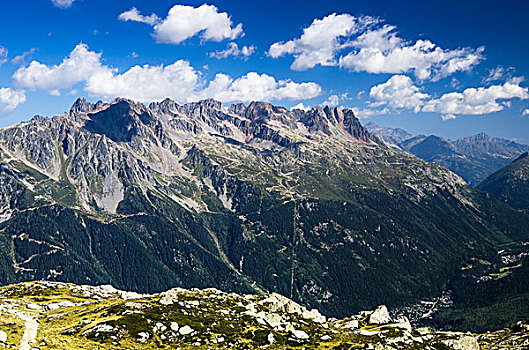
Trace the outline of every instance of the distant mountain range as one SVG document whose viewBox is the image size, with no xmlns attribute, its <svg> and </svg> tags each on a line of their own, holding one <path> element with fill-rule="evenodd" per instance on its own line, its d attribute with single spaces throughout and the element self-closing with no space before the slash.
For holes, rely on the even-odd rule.
<svg viewBox="0 0 529 350">
<path fill-rule="evenodd" d="M 79 98 L 68 113 L 51 118 L 37 117 L 25 123 L 0 129 L 0 284 L 39 279 L 45 279 L 87 284 L 110 284 L 122 289 L 155 293 L 173 287 L 214 287 L 227 291 L 261 293 L 274 290 L 308 307 L 316 307 L 327 315 L 344 316 L 382 304 L 400 306 L 438 295 L 471 259 L 496 254 L 500 246 L 529 239 L 529 216 L 468 185 L 457 175 L 440 165 L 426 162 L 410 154 L 386 146 L 381 139 L 367 130 L 349 109 L 315 107 L 308 111 L 287 109 L 262 102 L 232 105 L 228 109 L 215 99 L 180 105 L 168 99 L 148 106 L 126 99 L 94 104 Z M 507 314 L 504 324 L 513 319 Z"/>
<path fill-rule="evenodd" d="M 523 153 L 529 151 L 529 145 L 520 144 L 513 141 L 498 138 L 494 138 L 482 133 L 452 141 L 433 135 L 413 135 L 400 128 L 393 128 L 381 127 L 371 122 L 365 125 L 368 130 L 377 136 L 390 146 L 399 149 L 409 152 L 424 160 L 441 164 L 459 175 L 470 185 L 474 187 L 478 185 L 488 176 L 507 165 Z"/>
</svg>

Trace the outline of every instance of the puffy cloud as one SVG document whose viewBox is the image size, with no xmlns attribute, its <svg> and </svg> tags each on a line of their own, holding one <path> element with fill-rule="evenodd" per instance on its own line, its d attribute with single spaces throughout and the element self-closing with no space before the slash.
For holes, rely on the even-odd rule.
<svg viewBox="0 0 529 350">
<path fill-rule="evenodd" d="M 54 6 L 64 9 L 71 7 L 75 0 L 51 0 Z"/>
<path fill-rule="evenodd" d="M 468 48 L 463 48 L 452 50 L 444 50 L 428 40 L 419 40 L 413 44 L 404 41 L 394 32 L 395 27 L 386 25 L 382 28 L 364 33 L 351 44 L 357 49 L 339 58 L 339 66 L 356 71 L 363 71 L 371 73 L 404 73 L 413 71 L 416 77 L 423 80 L 429 79 L 436 80 L 450 75 L 458 71 L 466 71 L 470 69 L 481 61 L 483 48 L 479 48 L 475 50 Z"/>
<path fill-rule="evenodd" d="M 102 65 L 100 60 L 101 54 L 89 50 L 87 45 L 83 44 L 78 44 L 66 59 L 65 57 L 59 65 L 49 66 L 33 60 L 28 66 L 19 68 L 13 75 L 15 85 L 20 87 L 27 88 L 32 90 L 39 89 L 45 90 L 54 95 L 60 95 L 63 89 L 69 88 L 78 83 L 87 80 L 92 76 L 99 73 L 104 73 L 110 69 Z"/>
<path fill-rule="evenodd" d="M 219 12 L 217 7 L 213 5 L 204 4 L 199 7 L 195 7 L 183 5 L 175 5 L 170 9 L 166 19 L 160 20 L 154 13 L 150 16 L 144 16 L 135 8 L 120 14 L 118 19 L 128 21 L 135 21 L 149 24 L 153 26 L 154 30 L 153 36 L 161 43 L 178 44 L 200 33 L 201 40 L 212 41 L 232 40 L 243 35 L 242 24 L 239 24 L 234 27 L 230 16 L 224 12 Z"/>
<path fill-rule="evenodd" d="M 144 23 L 151 25 L 153 25 L 159 22 L 160 18 L 155 14 L 154 13 L 149 16 L 147 16 L 141 15 L 139 11 L 134 7 L 128 11 L 121 13 L 118 17 L 119 20 L 126 21 L 132 21 Z"/>
<path fill-rule="evenodd" d="M 142 101 L 151 101 L 160 100 L 166 97 L 170 97 L 180 101 L 185 101 L 189 94 L 198 83 L 198 74 L 193 67 L 191 67 L 187 61 L 179 60 L 170 65 L 164 66 L 165 65 L 153 66 L 148 65 L 140 66 L 134 66 L 122 74 L 118 74 L 111 69 L 107 69 L 88 77 L 85 90 L 92 95 L 109 99 L 120 96 Z"/>
<path fill-rule="evenodd" d="M 320 19 L 314 19 L 311 25 L 303 30 L 303 33 L 300 38 L 291 40 L 286 42 L 278 42 L 271 45 L 268 52 L 271 57 L 276 58 L 289 54 L 293 54 L 295 58 L 291 68 L 295 70 L 304 70 L 312 68 L 316 65 L 329 66 L 334 66 L 338 63 L 335 58 L 337 52 L 344 47 L 343 40 L 355 34 L 364 29 L 367 25 L 376 21 L 374 18 L 366 16 L 358 18 L 348 14 L 332 14 Z"/>
<path fill-rule="evenodd" d="M 232 42 L 227 45 L 226 50 L 217 51 L 209 53 L 209 57 L 220 59 L 224 59 L 230 56 L 247 58 L 255 52 L 256 48 L 255 46 L 244 46 L 240 49 L 237 44 Z"/>
<path fill-rule="evenodd" d="M 528 88 L 523 88 L 517 83 L 507 81 L 502 85 L 495 85 L 488 87 L 468 88 L 461 92 L 453 92 L 444 94 L 439 98 L 428 101 L 422 108 L 423 111 L 430 112 L 436 112 L 447 115 L 481 115 L 501 111 L 507 106 L 499 101 L 517 98 L 524 100 L 529 99 L 529 95 Z"/>
<path fill-rule="evenodd" d="M 381 25 L 380 20 L 367 16 L 356 17 L 346 14 L 332 14 L 322 19 L 315 19 L 310 26 L 304 29 L 301 37 L 290 41 L 274 43 L 269 50 L 269 56 L 276 58 L 291 53 L 295 58 L 291 68 L 295 70 L 306 70 L 317 65 L 328 66 L 339 66 L 353 71 L 375 73 L 401 73 L 412 72 L 420 79 L 427 79 L 436 80 L 459 71 L 465 71 L 469 70 L 483 59 L 482 53 L 483 49 L 462 48 L 451 50 L 441 48 L 428 40 L 419 40 L 414 43 L 403 40 L 397 34 L 395 26 L 387 25 Z"/>
<path fill-rule="evenodd" d="M 251 72 L 235 80 L 226 74 L 217 74 L 214 80 L 211 81 L 206 88 L 191 96 L 189 100 L 193 100 L 212 97 L 223 102 L 242 101 L 261 101 L 282 100 L 286 99 L 293 100 L 309 99 L 318 96 L 321 92 L 321 88 L 318 84 L 311 82 L 297 83 L 290 80 L 277 80 L 273 77 L 266 74 L 259 74 L 255 72 Z"/>
<path fill-rule="evenodd" d="M 134 66 L 122 73 L 101 63 L 101 53 L 91 52 L 85 44 L 79 44 L 59 65 L 48 66 L 34 60 L 29 66 L 19 68 L 13 75 L 14 82 L 17 86 L 34 90 L 39 89 L 45 90 L 53 94 L 60 94 L 62 90 L 71 88 L 78 83 L 85 83 L 84 90 L 93 96 L 108 98 L 125 97 L 146 102 L 161 100 L 167 97 L 183 102 L 212 97 L 224 102 L 239 101 L 264 100 L 268 101 L 285 99 L 296 100 L 311 98 L 317 96 L 321 93 L 321 88 L 318 84 L 311 82 L 303 82 L 299 83 L 288 80 L 277 80 L 272 76 L 251 72 L 241 77 L 235 79 L 225 74 L 217 74 L 214 79 L 209 82 L 202 81 L 200 72 L 190 65 L 188 61 L 179 60 L 169 65 L 153 65 Z"/>
<path fill-rule="evenodd" d="M 374 100 L 368 104 L 372 107 L 386 106 L 392 109 L 409 109 L 415 112 L 435 112 L 440 113 L 443 120 L 455 119 L 457 115 L 481 115 L 500 111 L 511 106 L 511 101 L 505 101 L 516 98 L 524 100 L 529 99 L 529 89 L 520 86 L 518 81 L 508 81 L 501 85 L 495 85 L 487 87 L 472 88 L 468 88 L 460 92 L 452 92 L 446 93 L 438 98 L 432 98 L 428 94 L 421 92 L 420 88 L 414 85 L 412 81 L 409 77 L 401 75 L 395 75 L 386 82 L 372 87 L 369 96 Z"/>
<path fill-rule="evenodd" d="M 419 88 L 413 84 L 412 80 L 408 76 L 400 75 L 395 75 L 386 82 L 372 87 L 370 90 L 369 96 L 377 102 L 370 103 L 372 107 L 386 106 L 398 109 L 412 109 L 416 112 L 420 111 L 421 106 L 423 105 L 425 100 L 429 98 L 429 95 L 421 92 Z"/>
<path fill-rule="evenodd" d="M 0 88 L 0 115 L 11 111 L 17 107 L 20 104 L 26 101 L 26 97 L 24 91 L 20 90 L 14 90 L 11 88 Z"/>
</svg>

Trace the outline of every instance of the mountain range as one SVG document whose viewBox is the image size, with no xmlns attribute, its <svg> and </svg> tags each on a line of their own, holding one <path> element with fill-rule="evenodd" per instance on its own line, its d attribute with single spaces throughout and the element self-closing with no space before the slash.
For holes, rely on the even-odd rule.
<svg viewBox="0 0 529 350">
<path fill-rule="evenodd" d="M 462 177 L 469 185 L 476 187 L 488 176 L 507 165 L 523 153 L 529 151 L 529 145 L 520 144 L 510 140 L 491 137 L 483 133 L 461 138 L 454 141 L 449 140 L 433 135 L 413 135 L 402 129 L 381 127 L 371 122 L 366 124 L 366 128 L 382 140 L 389 146 L 409 152 L 424 160 L 441 164 Z"/>
<path fill-rule="evenodd" d="M 227 107 L 212 99 L 181 105 L 169 99 L 148 105 L 125 99 L 92 104 L 80 97 L 68 113 L 49 118 L 37 116 L 27 122 L 0 130 L 0 284 L 43 279 L 86 284 L 111 284 L 118 288 L 145 293 L 158 292 L 174 287 L 211 287 L 243 293 L 279 292 L 308 307 L 317 307 L 323 314 L 342 317 L 383 303 L 398 307 L 440 294 L 468 262 L 497 252 L 500 245 L 517 244 L 529 238 L 529 216 L 483 192 L 470 188 L 461 177 L 444 167 L 387 146 L 382 139 L 368 131 L 349 109 L 315 107 L 308 111 L 284 109 L 261 101 Z"/>
</svg>

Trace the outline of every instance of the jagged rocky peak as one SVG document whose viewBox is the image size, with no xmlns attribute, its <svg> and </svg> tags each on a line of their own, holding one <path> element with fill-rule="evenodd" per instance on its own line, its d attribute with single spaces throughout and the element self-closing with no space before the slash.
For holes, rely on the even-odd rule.
<svg viewBox="0 0 529 350">
<path fill-rule="evenodd" d="M 101 101 L 97 101 L 95 104 L 91 103 L 84 98 L 83 97 L 79 97 L 74 103 L 70 109 L 70 115 L 78 114 L 83 113 L 88 113 L 93 112 L 102 108 L 105 104 Z"/>
<path fill-rule="evenodd" d="M 41 123 L 42 122 L 46 120 L 47 118 L 44 116 L 40 115 L 36 115 L 30 120 L 33 122 Z"/>
<path fill-rule="evenodd" d="M 180 112 L 182 107 L 177 103 L 169 98 L 165 98 L 163 101 L 159 102 L 153 102 L 149 104 L 149 108 L 153 113 L 158 114 L 174 115 Z"/>
<path fill-rule="evenodd" d="M 232 104 L 229 108 L 228 112 L 232 114 L 234 114 L 244 116 L 247 108 L 245 104 L 241 103 L 236 103 L 238 104 Z"/>
<path fill-rule="evenodd" d="M 182 108 L 182 112 L 187 116 L 195 120 L 201 120 L 209 124 L 210 121 L 216 119 L 223 119 L 221 116 L 227 113 L 222 103 L 216 100 L 210 98 L 205 100 L 185 104 Z"/>
<path fill-rule="evenodd" d="M 191 132 L 197 134 L 202 130 L 213 129 L 218 133 L 224 135 L 231 135 L 236 127 L 244 134 L 259 138 L 272 135 L 279 136 L 280 131 L 274 127 L 280 125 L 298 133 L 299 123 L 304 124 L 309 133 L 324 136 L 336 137 L 353 141 L 365 143 L 382 143 L 377 137 L 370 134 L 357 119 L 352 110 L 326 106 L 325 108 L 317 106 L 308 111 L 296 110 L 290 111 L 283 107 L 273 105 L 267 102 L 254 101 L 246 105 L 242 103 L 234 104 L 227 110 L 220 101 L 212 99 L 207 99 L 196 102 L 180 105 L 168 97 L 160 102 L 153 102 L 149 106 L 123 98 L 117 98 L 112 103 L 106 104 L 100 103 L 92 104 L 83 98 L 79 98 L 71 108 L 71 115 L 75 117 L 79 116 L 86 121 L 85 129 L 100 134 L 104 134 L 116 141 L 130 141 L 133 135 L 138 135 L 143 126 L 153 126 L 158 123 L 158 132 L 163 124 L 159 117 L 164 116 L 168 119 L 171 126 L 177 129 Z M 144 134 L 148 137 L 148 130 L 144 129 Z M 226 122 L 233 125 L 227 127 Z"/>
<path fill-rule="evenodd" d="M 248 106 L 245 111 L 245 117 L 252 120 L 262 119 L 265 120 L 276 119 L 275 116 L 278 115 L 282 115 L 289 114 L 288 110 L 282 107 L 278 107 L 266 102 L 252 101 Z"/>
<path fill-rule="evenodd" d="M 184 105 L 184 110 L 188 112 L 202 112 L 207 113 L 213 111 L 224 111 L 224 107 L 221 102 L 211 98 L 203 100 L 201 100 L 197 102 L 188 103 Z"/>
<path fill-rule="evenodd" d="M 366 143 L 375 143 L 382 144 L 382 142 L 375 136 L 370 133 L 360 122 L 351 109 L 341 109 L 337 107 L 332 108 L 328 106 L 321 108 L 320 106 L 316 106 L 303 114 L 299 120 L 305 125 L 310 132 L 327 135 L 342 134 L 347 138 Z"/>
<path fill-rule="evenodd" d="M 300 122 L 304 124 L 310 132 L 321 133 L 328 135 L 332 134 L 331 133 L 330 126 L 327 118 L 324 111 L 320 106 L 317 106 L 306 112 L 300 120 Z"/>
<path fill-rule="evenodd" d="M 79 113 L 86 113 L 91 111 L 93 107 L 93 105 L 84 98 L 83 97 L 79 97 L 74 103 L 70 109 L 70 114 Z"/>
<path fill-rule="evenodd" d="M 296 128 L 296 121 L 294 115 L 284 107 L 275 106 L 267 102 L 253 101 L 248 106 L 244 111 L 244 113 L 242 116 L 252 121 L 252 123 L 265 123 L 273 120 L 278 121 L 283 124 L 292 128 Z"/>
<path fill-rule="evenodd" d="M 344 115 L 343 110 L 337 107 L 332 107 L 326 106 L 323 110 L 325 113 L 328 119 L 336 124 L 343 124 L 344 120 Z M 352 115 L 354 116 L 354 112 Z"/>
<path fill-rule="evenodd" d="M 117 98 L 106 108 L 88 114 L 89 119 L 85 125 L 85 129 L 98 134 L 103 134 L 115 141 L 121 142 L 124 141 L 129 142 L 134 135 L 138 135 L 142 125 L 150 125 L 155 119 L 150 110 L 141 103 L 137 103 L 131 100 L 122 98 Z"/>
</svg>

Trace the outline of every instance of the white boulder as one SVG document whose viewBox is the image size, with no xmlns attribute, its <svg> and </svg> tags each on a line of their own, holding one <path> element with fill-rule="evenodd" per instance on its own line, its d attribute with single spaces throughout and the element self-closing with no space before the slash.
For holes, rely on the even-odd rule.
<svg viewBox="0 0 529 350">
<path fill-rule="evenodd" d="M 387 308 L 385 305 L 379 305 L 370 315 L 368 321 L 371 324 L 384 324 L 389 323 L 392 321 Z"/>
</svg>

